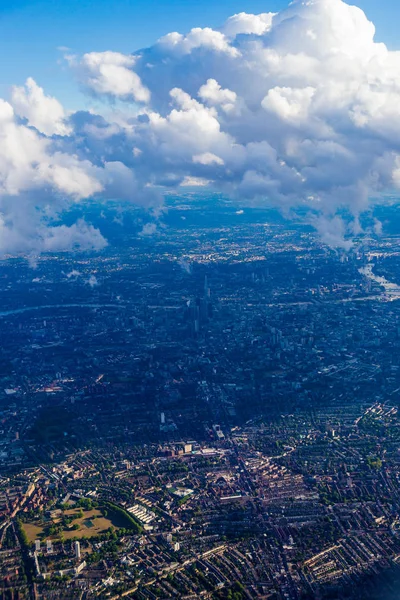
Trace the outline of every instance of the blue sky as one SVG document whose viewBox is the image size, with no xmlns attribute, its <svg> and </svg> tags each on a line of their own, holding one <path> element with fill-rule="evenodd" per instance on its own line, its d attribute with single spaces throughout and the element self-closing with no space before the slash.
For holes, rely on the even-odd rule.
<svg viewBox="0 0 400 600">
<path fill-rule="evenodd" d="M 2 58 L 0 70 L 0 96 L 7 96 L 9 87 L 14 84 L 22 84 L 28 76 L 32 76 L 48 93 L 55 95 L 70 109 L 89 106 L 93 100 L 84 99 L 72 82 L 72 76 L 61 62 L 62 54 L 58 48 L 66 46 L 79 53 L 90 51 L 115 50 L 127 53 L 152 44 L 157 38 L 171 31 L 184 32 L 195 26 L 218 26 L 229 16 L 237 12 L 260 12 L 277 11 L 288 4 L 285 0 L 167 0 L 73 0 L 0 0 L 0 51 Z M 398 32 L 398 24 L 400 20 L 400 3 L 396 0 L 359 0 L 355 3 L 362 8 L 377 27 L 377 40 L 386 42 L 390 48 L 400 48 L 400 36 Z"/>
</svg>

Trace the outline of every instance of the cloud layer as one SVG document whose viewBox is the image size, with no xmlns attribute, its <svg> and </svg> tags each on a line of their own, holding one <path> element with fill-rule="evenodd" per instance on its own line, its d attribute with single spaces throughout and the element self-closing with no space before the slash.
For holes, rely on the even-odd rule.
<svg viewBox="0 0 400 600">
<path fill-rule="evenodd" d="M 369 196 L 374 193 L 400 185 L 400 54 L 374 42 L 375 29 L 360 9 L 338 0 L 295 0 L 285 11 L 255 15 L 240 13 L 229 18 L 219 30 L 196 28 L 185 34 L 171 32 L 146 49 L 130 56 L 110 51 L 67 57 L 79 84 L 95 97 L 126 103 L 126 115 L 120 110 L 109 118 L 87 112 L 68 114 L 56 99 L 50 97 L 31 79 L 13 90 L 9 102 L 0 101 L 0 250 L 38 250 L 61 247 L 102 247 L 105 242 L 97 231 L 82 222 L 69 229 L 51 227 L 49 219 L 70 204 L 89 197 L 118 198 L 154 208 L 161 203 L 163 188 L 205 182 L 242 202 L 264 202 L 286 211 L 302 205 L 311 209 L 312 222 L 331 245 L 347 246 L 343 211 L 351 216 L 353 232 L 359 231 L 359 215 L 369 209 Z"/>
</svg>

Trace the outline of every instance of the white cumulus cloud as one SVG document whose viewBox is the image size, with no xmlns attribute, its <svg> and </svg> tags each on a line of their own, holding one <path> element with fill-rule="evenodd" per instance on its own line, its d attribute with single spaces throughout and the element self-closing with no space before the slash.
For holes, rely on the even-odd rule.
<svg viewBox="0 0 400 600">
<path fill-rule="evenodd" d="M 222 29 L 223 33 L 229 38 L 234 38 L 240 34 L 249 34 L 262 35 L 266 33 L 271 29 L 274 13 L 263 13 L 258 15 L 241 12 L 228 18 Z"/>
<path fill-rule="evenodd" d="M 214 165 L 212 164 L 220 165 L 224 165 L 224 162 L 221 158 L 210 152 L 205 152 L 205 153 L 193 156 L 193 161 L 194 163 L 198 163 L 204 165 Z"/>
<path fill-rule="evenodd" d="M 307 207 L 311 222 L 329 244 L 348 248 L 350 236 L 359 231 L 360 215 L 370 208 L 369 198 L 388 188 L 400 187 L 400 54 L 374 41 L 375 29 L 362 10 L 339 0 L 295 0 L 280 13 L 235 14 L 218 29 L 195 28 L 187 33 L 172 32 L 136 54 L 125 54 L 112 50 L 69 57 L 69 64 L 88 93 L 129 103 L 101 115 L 85 111 L 67 113 L 55 98 L 51 98 L 32 80 L 12 91 L 10 101 L 0 100 L 0 248 L 52 247 L 79 244 L 90 238 L 96 248 L 104 243 L 92 229 L 81 224 L 69 232 L 53 229 L 50 219 L 72 203 L 94 196 L 134 202 L 158 212 L 163 189 L 206 184 L 238 200 L 241 207 L 256 201 L 286 210 L 300 206 Z M 343 212 L 351 217 L 350 227 L 342 219 Z M 154 228 L 149 226 L 143 233 L 152 233 Z"/>
<path fill-rule="evenodd" d="M 81 74 L 82 80 L 88 88 L 96 94 L 113 96 L 122 99 L 145 103 L 149 102 L 150 98 L 150 92 L 148 88 L 144 86 L 140 78 L 134 70 L 136 59 L 133 55 L 125 55 L 118 52 L 105 51 L 107 52 L 93 52 L 84 54 L 82 58 L 76 65 Z M 76 64 L 74 60 L 71 64 Z"/>
<path fill-rule="evenodd" d="M 207 28 L 193 28 L 186 36 L 176 32 L 169 33 L 158 41 L 158 45 L 165 51 L 173 51 L 182 54 L 189 54 L 194 50 L 204 48 L 220 53 L 229 55 L 234 57 L 239 55 L 238 49 L 231 45 L 226 35 L 222 32 Z"/>
<path fill-rule="evenodd" d="M 66 122 L 66 115 L 63 107 L 57 99 L 49 96 L 45 95 L 44 91 L 32 78 L 28 78 L 24 86 L 14 86 L 12 90 L 11 103 L 17 115 L 26 119 L 29 124 L 45 135 L 67 135 L 71 133 L 71 129 Z"/>
</svg>

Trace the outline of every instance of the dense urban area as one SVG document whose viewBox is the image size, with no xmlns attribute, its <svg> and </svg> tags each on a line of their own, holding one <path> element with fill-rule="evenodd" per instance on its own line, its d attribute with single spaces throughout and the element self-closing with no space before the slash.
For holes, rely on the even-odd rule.
<svg viewBox="0 0 400 600">
<path fill-rule="evenodd" d="M 394 220 L 378 207 L 383 233 L 367 223 L 350 250 L 331 249 L 298 217 L 288 223 L 272 211 L 255 207 L 241 210 L 221 197 L 190 193 L 168 199 L 166 211 L 154 225 L 139 210 L 122 214 L 112 208 L 93 208 L 92 220 L 104 229 L 110 244 L 99 253 L 71 253 L 5 257 L 0 264 L 0 600 L 131 599 L 302 600 L 317 598 L 399 599 L 400 569 L 400 233 L 385 222 Z"/>
</svg>

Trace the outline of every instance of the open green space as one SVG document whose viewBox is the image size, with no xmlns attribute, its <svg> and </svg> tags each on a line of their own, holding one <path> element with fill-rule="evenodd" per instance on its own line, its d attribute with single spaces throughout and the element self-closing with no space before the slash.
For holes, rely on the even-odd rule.
<svg viewBox="0 0 400 600">
<path fill-rule="evenodd" d="M 83 511 L 79 507 L 74 509 L 66 510 L 61 517 L 49 522 L 44 522 L 39 520 L 25 523 L 22 523 L 22 527 L 25 532 L 29 543 L 33 543 L 37 539 L 51 539 L 56 540 L 62 538 L 66 540 L 74 538 L 93 537 L 103 534 L 112 527 L 118 529 L 121 525 L 121 520 L 118 515 L 111 513 L 105 516 L 101 508 L 95 508 Z M 73 519 L 70 525 L 64 526 L 62 517 L 71 518 Z"/>
</svg>

